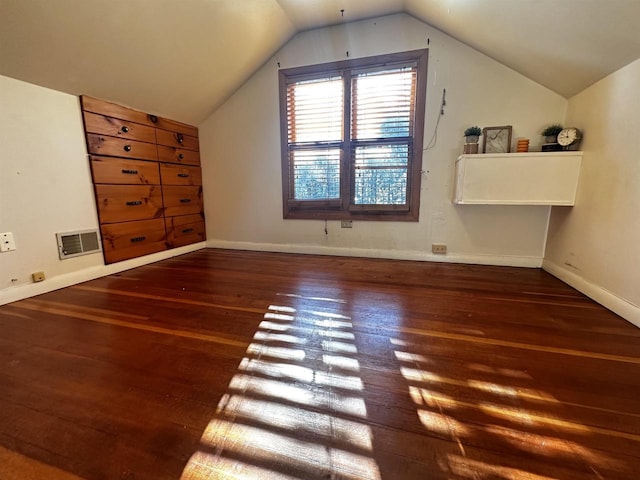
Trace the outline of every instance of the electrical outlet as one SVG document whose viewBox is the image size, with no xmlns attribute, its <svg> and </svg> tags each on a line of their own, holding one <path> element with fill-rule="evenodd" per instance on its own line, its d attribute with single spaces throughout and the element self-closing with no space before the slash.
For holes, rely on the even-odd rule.
<svg viewBox="0 0 640 480">
<path fill-rule="evenodd" d="M 0 233 L 0 252 L 6 252 L 16 250 L 16 247 L 13 235 L 10 231 L 5 233 Z"/>
<path fill-rule="evenodd" d="M 446 254 L 447 252 L 447 248 L 446 244 L 432 244 L 432 253 L 435 254 Z"/>
<path fill-rule="evenodd" d="M 41 282 L 45 280 L 45 273 L 43 272 L 36 272 L 32 274 L 32 278 L 34 282 Z"/>
<path fill-rule="evenodd" d="M 342 220 L 341 223 L 341 228 L 352 228 L 353 221 L 351 220 Z"/>
</svg>

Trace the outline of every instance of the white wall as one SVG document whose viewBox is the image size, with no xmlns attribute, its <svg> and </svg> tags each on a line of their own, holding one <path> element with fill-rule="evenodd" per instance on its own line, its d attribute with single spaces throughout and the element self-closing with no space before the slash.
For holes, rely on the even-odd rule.
<svg viewBox="0 0 640 480">
<path fill-rule="evenodd" d="M 546 124 L 563 121 L 567 103 L 565 99 L 441 32 L 407 15 L 401 14 L 301 33 L 293 38 L 220 108 L 199 127 L 203 164 L 208 246 L 440 260 L 533 266 L 541 266 L 550 207 L 474 206 L 455 206 L 451 203 L 454 160 L 462 152 L 464 128 L 472 125 L 489 126 L 511 124 L 514 128 L 514 140 L 519 137 L 530 137 L 532 150 L 539 147 L 541 140 L 539 133 Z M 278 86 L 278 61 L 282 68 L 340 60 L 349 57 L 354 58 L 427 47 L 429 38 L 429 58 L 425 147 L 431 139 L 444 87 L 447 91 L 447 104 L 439 128 L 436 147 L 424 153 L 420 219 L 418 223 L 394 222 L 354 222 L 353 229 L 341 229 L 338 222 L 329 222 L 326 236 L 323 221 L 282 220 Z M 446 243 L 450 252 L 446 257 L 430 255 L 432 242 Z"/>
<path fill-rule="evenodd" d="M 59 261 L 55 233 L 83 229 L 98 228 L 98 223 L 89 164 L 86 151 L 79 101 L 78 97 L 0 76 L 0 202 L 0 232 L 13 232 L 17 248 L 15 251 L 0 253 L 0 304 L 130 268 L 195 249 L 202 248 L 200 244 L 105 267 L 101 252 Z M 47 278 L 44 282 L 32 284 L 31 273 L 44 270 Z"/>
<path fill-rule="evenodd" d="M 640 138 L 637 133 L 640 129 L 640 59 L 602 80 L 570 99 L 566 123 L 582 129 L 585 135 L 581 147 L 584 153 L 576 204 L 573 208 L 554 208 L 551 217 L 544 267 L 572 285 L 639 326 L 640 322 Z"/>
<path fill-rule="evenodd" d="M 98 224 L 92 188 L 89 163 L 87 159 L 79 101 L 77 97 L 5 77 L 0 76 L 0 133 L 2 148 L 0 175 L 0 232 L 12 231 L 18 250 L 0 253 L 0 289 L 31 282 L 31 272 L 44 270 L 49 277 L 103 263 L 101 253 L 59 261 L 55 233 L 79 229 L 97 228 Z"/>
</svg>

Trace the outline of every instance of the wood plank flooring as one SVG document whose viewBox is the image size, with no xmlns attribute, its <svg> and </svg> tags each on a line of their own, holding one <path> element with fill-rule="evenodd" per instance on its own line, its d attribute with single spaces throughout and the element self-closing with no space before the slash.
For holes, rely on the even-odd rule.
<svg viewBox="0 0 640 480">
<path fill-rule="evenodd" d="M 541 270 L 217 250 L 204 250 L 0 307 L 0 480 L 40 480 L 369 479 L 637 479 L 640 471 L 640 330 Z"/>
</svg>

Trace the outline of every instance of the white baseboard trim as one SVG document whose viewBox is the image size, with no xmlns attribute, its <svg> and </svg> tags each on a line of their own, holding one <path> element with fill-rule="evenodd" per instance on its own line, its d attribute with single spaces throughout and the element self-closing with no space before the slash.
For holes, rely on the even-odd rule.
<svg viewBox="0 0 640 480">
<path fill-rule="evenodd" d="M 81 270 L 49 278 L 42 282 L 22 285 L 5 289 L 0 292 L 0 305 L 2 305 L 38 295 L 105 276 L 117 273 L 134 268 L 206 248 L 206 242 L 200 242 L 186 246 L 176 248 L 137 258 L 108 265 L 99 265 Z"/>
<path fill-rule="evenodd" d="M 207 240 L 207 247 L 214 248 L 241 250 L 263 251 L 285 253 L 362 257 L 420 261 L 455 263 L 536 268 L 540 268 L 542 264 L 542 257 L 495 255 L 463 255 L 457 254 L 437 255 L 426 252 L 403 250 L 390 250 L 335 247 L 316 245 L 284 244 L 241 242 L 218 240 Z"/>
<path fill-rule="evenodd" d="M 542 266 L 543 269 L 576 289 L 615 313 L 636 326 L 640 328 L 640 306 L 634 304 L 625 299 L 618 296 L 602 287 L 587 280 L 573 271 L 548 260 L 544 260 Z"/>
</svg>

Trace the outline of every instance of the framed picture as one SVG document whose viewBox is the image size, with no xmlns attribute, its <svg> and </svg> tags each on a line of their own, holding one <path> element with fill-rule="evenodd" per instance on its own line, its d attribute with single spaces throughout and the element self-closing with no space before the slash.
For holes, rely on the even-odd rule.
<svg viewBox="0 0 640 480">
<path fill-rule="evenodd" d="M 503 126 L 487 127 L 483 128 L 483 153 L 509 153 L 510 151 L 512 132 L 512 125 Z"/>
</svg>

